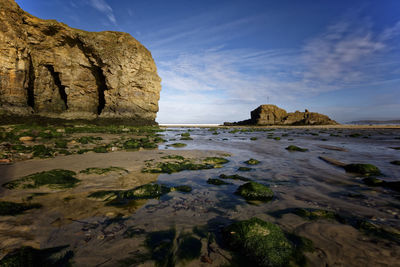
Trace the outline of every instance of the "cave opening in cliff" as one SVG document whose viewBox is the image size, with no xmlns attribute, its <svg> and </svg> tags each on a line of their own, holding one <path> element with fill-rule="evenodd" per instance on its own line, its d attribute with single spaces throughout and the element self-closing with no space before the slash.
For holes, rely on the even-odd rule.
<svg viewBox="0 0 400 267">
<path fill-rule="evenodd" d="M 66 92 L 65 91 L 65 86 L 63 86 L 61 82 L 59 73 L 57 72 L 55 72 L 54 67 L 51 65 L 46 65 L 47 68 L 51 74 L 53 78 L 55 84 L 58 88 L 59 94 L 61 98 L 65 105 L 65 108 L 68 109 L 67 96 Z"/>
<path fill-rule="evenodd" d="M 97 113 L 99 116 L 102 112 L 106 104 L 104 91 L 107 90 L 108 90 L 108 88 L 106 84 L 106 79 L 101 68 L 93 65 L 91 69 L 92 73 L 96 80 L 97 87 L 98 93 L 98 106 Z"/>
<path fill-rule="evenodd" d="M 28 78 L 27 97 L 27 105 L 33 108 L 34 108 L 35 104 L 34 97 L 34 85 L 35 79 L 34 68 L 31 56 L 30 58 L 29 61 L 29 71 Z"/>
</svg>

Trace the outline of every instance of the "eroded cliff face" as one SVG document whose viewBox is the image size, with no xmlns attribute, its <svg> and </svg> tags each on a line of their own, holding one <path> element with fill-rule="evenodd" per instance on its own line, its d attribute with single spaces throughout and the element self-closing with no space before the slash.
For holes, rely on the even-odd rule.
<svg viewBox="0 0 400 267">
<path fill-rule="evenodd" d="M 328 116 L 306 110 L 303 112 L 295 111 L 297 112 L 288 113 L 283 109 L 280 108 L 275 105 L 261 105 L 251 112 L 251 118 L 248 120 L 231 123 L 223 123 L 226 125 L 332 125 L 339 124 L 335 121 L 330 119 Z"/>
<path fill-rule="evenodd" d="M 158 107 L 159 94 L 161 89 L 161 80 L 157 74 L 156 66 L 150 52 L 129 34 L 117 32 L 88 32 L 71 28 L 66 25 L 53 20 L 45 20 L 39 19 L 25 12 L 12 0 L 0 0 L 0 114 L 19 115 L 38 115 L 48 117 L 72 119 L 118 118 L 131 119 L 143 124 L 154 124 Z"/>
</svg>

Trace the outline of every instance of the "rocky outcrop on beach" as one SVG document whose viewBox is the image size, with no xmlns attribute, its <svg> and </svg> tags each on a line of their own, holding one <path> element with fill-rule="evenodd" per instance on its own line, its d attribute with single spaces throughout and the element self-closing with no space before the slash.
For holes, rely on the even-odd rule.
<svg viewBox="0 0 400 267">
<path fill-rule="evenodd" d="M 321 114 L 313 112 L 309 112 L 307 109 L 303 112 L 298 111 L 290 113 L 287 113 L 286 110 L 280 108 L 275 105 L 261 105 L 251 112 L 251 118 L 247 120 L 232 123 L 226 122 L 223 124 L 228 126 L 235 125 L 332 125 L 339 124 L 335 121 L 330 119 L 328 116 Z"/>
<path fill-rule="evenodd" d="M 157 74 L 156 66 L 151 54 L 143 45 L 127 33 L 113 32 L 89 32 L 71 28 L 54 20 L 43 20 L 35 17 L 25 12 L 12 0 L 0 0 L 0 114 L 25 116 L 36 115 L 45 117 L 69 119 L 94 119 L 98 118 L 115 119 L 127 119 L 142 124 L 154 124 L 158 106 L 159 95 L 161 88 L 161 80 Z"/>
</svg>

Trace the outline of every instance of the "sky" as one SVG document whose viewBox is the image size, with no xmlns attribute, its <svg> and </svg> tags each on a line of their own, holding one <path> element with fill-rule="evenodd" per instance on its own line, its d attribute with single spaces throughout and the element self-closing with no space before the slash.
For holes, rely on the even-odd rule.
<svg viewBox="0 0 400 267">
<path fill-rule="evenodd" d="M 129 0 L 15 0 L 25 11 L 43 19 L 55 19 L 72 27 L 92 31 L 119 31 L 128 32 L 150 50 L 157 66 L 162 85 L 157 123 L 218 123 L 248 119 L 251 111 L 262 104 L 274 104 L 290 112 L 308 110 L 325 114 L 342 123 L 356 120 L 371 119 L 385 120 L 400 119 L 400 0 L 338 0 L 332 1 L 318 0 L 251 0 L 149 0 L 143 1 Z"/>
</svg>

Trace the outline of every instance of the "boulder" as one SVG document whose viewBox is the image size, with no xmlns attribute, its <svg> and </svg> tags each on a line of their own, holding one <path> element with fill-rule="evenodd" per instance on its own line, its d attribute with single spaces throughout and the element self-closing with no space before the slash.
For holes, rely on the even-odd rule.
<svg viewBox="0 0 400 267">
<path fill-rule="evenodd" d="M 12 0 L 0 0 L 0 114 L 4 115 L 21 116 L 36 115 L 46 117 L 68 119 L 90 119 L 101 118 L 126 119 L 136 121 L 142 124 L 154 124 L 158 106 L 159 95 L 161 88 L 161 80 L 157 74 L 156 66 L 151 54 L 143 45 L 127 33 L 113 32 L 89 32 L 71 28 L 54 20 L 43 20 L 35 17 L 25 12 Z"/>
<path fill-rule="evenodd" d="M 275 105 L 261 105 L 251 112 L 251 118 L 247 120 L 232 123 L 226 122 L 223 124 L 227 126 L 242 125 L 334 125 L 339 124 L 335 121 L 330 119 L 328 116 L 313 112 L 309 112 L 306 108 L 305 112 L 296 111 L 288 114 L 285 110 L 280 108 Z"/>
</svg>

